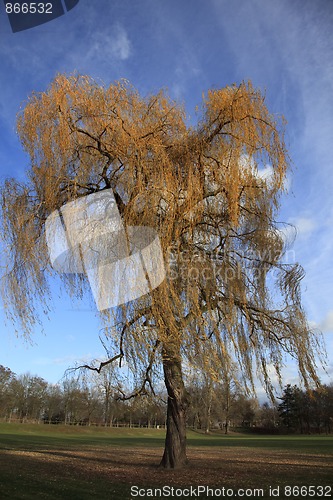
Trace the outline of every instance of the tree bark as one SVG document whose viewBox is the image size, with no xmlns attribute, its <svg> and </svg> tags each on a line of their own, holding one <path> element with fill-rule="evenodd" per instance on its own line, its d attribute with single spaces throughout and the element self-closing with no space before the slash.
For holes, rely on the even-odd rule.
<svg viewBox="0 0 333 500">
<path fill-rule="evenodd" d="M 206 404 L 207 407 L 206 412 L 206 426 L 205 433 L 208 434 L 210 433 L 210 423 L 212 404 L 212 385 L 210 381 L 207 388 L 208 398 Z"/>
<path fill-rule="evenodd" d="M 181 364 L 180 346 L 174 344 L 165 346 L 163 352 L 163 366 L 165 383 L 168 395 L 167 408 L 167 427 L 164 453 L 160 465 L 161 467 L 174 469 L 184 467 L 188 462 L 186 451 L 186 410 L 188 402 L 188 397 L 184 385 Z"/>
</svg>

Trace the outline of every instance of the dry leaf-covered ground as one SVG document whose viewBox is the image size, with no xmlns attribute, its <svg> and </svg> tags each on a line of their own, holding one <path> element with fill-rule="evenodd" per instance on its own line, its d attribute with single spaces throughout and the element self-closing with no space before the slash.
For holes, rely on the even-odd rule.
<svg viewBox="0 0 333 500">
<path fill-rule="evenodd" d="M 17 475 L 24 474 L 28 482 L 38 475 L 47 484 L 70 481 L 89 484 L 100 482 L 105 486 L 124 483 L 123 498 L 130 498 L 130 485 L 136 485 L 148 488 L 164 485 L 174 486 L 178 488 L 201 485 L 234 488 L 263 488 L 267 493 L 270 487 L 281 485 L 325 485 L 332 484 L 333 470 L 333 460 L 329 455 L 300 453 L 280 450 L 254 449 L 246 447 L 224 447 L 220 449 L 202 448 L 190 448 L 188 453 L 190 461 L 188 467 L 182 470 L 163 470 L 157 467 L 162 450 L 154 448 L 127 448 L 119 447 L 105 448 L 94 447 L 89 449 L 71 450 L 56 449 L 26 450 L 3 450 L 0 456 L 0 467 L 18 471 Z M 129 492 L 127 497 L 126 486 Z"/>
<path fill-rule="evenodd" d="M 269 489 L 280 487 L 280 494 L 286 486 L 305 486 L 305 493 L 310 485 L 332 487 L 333 477 L 333 436 L 257 436 L 232 434 L 228 436 L 213 433 L 208 436 L 192 431 L 188 433 L 188 449 L 189 465 L 181 470 L 165 470 L 158 467 L 163 451 L 164 431 L 155 429 L 127 429 L 62 426 L 45 426 L 13 423 L 0 425 L 0 499 L 21 500 L 89 500 L 93 498 L 112 500 L 131 499 L 131 485 L 139 487 L 148 494 L 135 498 L 168 498 L 164 496 L 149 494 L 148 490 L 165 486 L 178 489 L 202 486 L 227 489 L 239 494 L 239 488 L 249 489 L 247 497 L 273 498 Z M 333 498 L 333 488 L 321 493 L 318 489 L 308 498 Z M 307 498 L 303 491 L 298 495 L 279 496 L 278 498 Z M 263 489 L 265 496 L 253 492 L 255 488 Z M 226 498 L 231 495 L 219 495 Z M 194 494 L 188 497 L 197 498 Z"/>
</svg>

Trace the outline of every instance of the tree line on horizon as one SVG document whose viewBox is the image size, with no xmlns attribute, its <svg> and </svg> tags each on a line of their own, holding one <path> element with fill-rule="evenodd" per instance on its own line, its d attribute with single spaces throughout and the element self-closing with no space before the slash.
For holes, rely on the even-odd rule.
<svg viewBox="0 0 333 500">
<path fill-rule="evenodd" d="M 0 365 L 0 420 L 8 422 L 33 422 L 53 424 L 146 427 L 164 428 L 166 424 L 166 394 L 161 393 L 154 396 L 150 394 L 124 401 L 120 397 L 121 385 L 114 370 L 109 369 L 99 374 L 89 372 L 84 375 L 72 372 L 58 384 L 53 384 L 38 376 L 28 373 L 17 375 L 8 368 Z M 267 402 L 260 404 L 257 398 L 248 396 L 240 387 L 229 387 L 224 383 L 214 384 L 192 376 L 188 378 L 186 385 L 190 400 L 187 422 L 188 427 L 201 430 L 207 433 L 213 430 L 220 430 L 226 433 L 231 429 L 246 429 L 254 432 L 277 433 L 299 433 L 303 434 L 322 433 L 331 433 L 333 429 L 333 385 L 326 386 L 308 391 L 302 390 L 296 385 L 286 385 L 281 395 L 274 404 Z"/>
</svg>

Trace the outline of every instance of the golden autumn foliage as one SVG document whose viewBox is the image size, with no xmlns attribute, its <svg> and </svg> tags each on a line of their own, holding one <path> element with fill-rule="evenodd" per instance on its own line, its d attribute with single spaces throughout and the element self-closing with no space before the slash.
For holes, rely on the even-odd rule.
<svg viewBox="0 0 333 500">
<path fill-rule="evenodd" d="M 185 359 L 191 364 L 197 364 L 215 379 L 236 359 L 240 370 L 250 384 L 257 371 L 262 377 L 269 393 L 272 388 L 270 383 L 271 367 L 280 376 L 285 352 L 298 359 L 299 370 L 305 381 L 317 381 L 315 356 L 319 340 L 309 329 L 300 301 L 300 282 L 304 272 L 296 263 L 283 263 L 285 244 L 275 218 L 289 163 L 283 136 L 283 123 L 268 112 L 263 95 L 249 82 L 209 91 L 203 102 L 201 116 L 196 127 L 187 127 L 184 109 L 162 92 L 144 98 L 124 80 L 106 87 L 86 76 L 70 76 L 58 75 L 45 92 L 32 94 L 18 118 L 17 131 L 31 164 L 25 185 L 10 178 L 2 189 L 3 228 L 9 255 L 9 269 L 4 290 L 9 311 L 20 321 L 22 330 L 28 334 L 36 321 L 36 305 L 45 304 L 49 294 L 48 278 L 52 273 L 43 236 L 45 220 L 51 212 L 71 200 L 112 187 L 124 225 L 153 227 L 159 234 L 167 270 L 166 281 L 149 295 L 101 315 L 108 328 L 109 341 L 113 349 L 142 367 L 145 383 L 151 383 L 150 372 L 158 360 Z M 85 276 L 64 275 L 64 280 L 72 293 L 79 295 L 84 288 Z M 268 166 L 271 176 L 261 174 Z"/>
</svg>

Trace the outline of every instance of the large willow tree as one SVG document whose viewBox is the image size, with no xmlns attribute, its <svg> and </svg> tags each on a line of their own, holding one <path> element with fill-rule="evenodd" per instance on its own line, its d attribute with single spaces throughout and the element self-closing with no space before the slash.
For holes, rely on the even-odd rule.
<svg viewBox="0 0 333 500">
<path fill-rule="evenodd" d="M 215 379 L 221 376 L 230 377 L 229 368 L 237 361 L 239 373 L 249 384 L 258 373 L 270 394 L 272 390 L 270 378 L 273 373 L 279 377 L 287 353 L 295 358 L 304 381 L 318 382 L 315 363 L 319 339 L 310 331 L 300 301 L 300 282 L 304 273 L 297 264 L 283 263 L 285 244 L 275 219 L 288 167 L 288 158 L 283 137 L 283 124 L 269 113 L 260 92 L 247 83 L 208 92 L 196 127 L 187 127 L 184 109 L 162 92 L 144 98 L 125 81 L 105 87 L 85 76 L 58 75 L 46 92 L 32 94 L 18 118 L 17 131 L 31 163 L 25 184 L 10 178 L 2 188 L 3 233 L 7 244 L 9 267 L 3 287 L 7 309 L 14 319 L 19 321 L 21 331 L 30 334 L 50 295 L 50 276 L 55 273 L 50 264 L 44 234 L 46 217 L 69 201 L 106 189 L 112 189 L 125 226 L 149 226 L 156 230 L 160 238 L 166 270 L 166 278 L 160 286 L 145 296 L 119 307 L 102 312 L 101 317 L 106 323 L 111 362 L 125 359 L 135 367 L 138 381 L 137 394 L 152 385 L 152 374 L 156 366 L 162 366 L 168 395 L 166 444 L 161 464 L 166 467 L 178 467 L 186 463 L 186 436 L 185 423 L 188 398 L 183 382 L 182 367 L 184 362 L 205 372 Z M 85 288 L 85 275 L 62 274 L 68 292 L 79 296 Z"/>
</svg>

